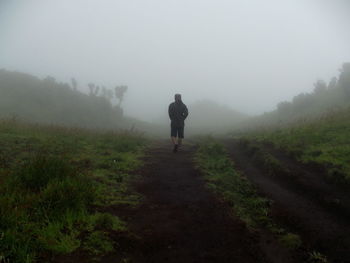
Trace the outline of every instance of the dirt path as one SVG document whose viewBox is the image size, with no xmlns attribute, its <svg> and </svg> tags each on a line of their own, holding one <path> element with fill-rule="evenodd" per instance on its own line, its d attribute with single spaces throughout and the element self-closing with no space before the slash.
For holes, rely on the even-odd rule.
<svg viewBox="0 0 350 263">
<path fill-rule="evenodd" d="M 294 171 L 296 178 L 295 183 L 290 182 L 290 179 L 282 180 L 278 176 L 272 177 L 266 174 L 254 164 L 251 159 L 239 145 L 236 141 L 232 141 L 228 146 L 231 155 L 238 168 L 258 187 L 259 191 L 275 202 L 272 208 L 274 218 L 290 229 L 301 235 L 306 244 L 315 249 L 324 253 L 334 262 L 350 262 L 350 225 L 347 220 L 347 212 L 341 213 L 338 210 L 330 209 L 326 203 L 320 201 L 319 196 L 330 196 L 330 187 L 326 187 L 325 183 L 319 180 L 323 180 L 315 174 L 310 174 L 310 171 L 305 171 L 300 167 L 298 167 L 284 156 L 278 156 L 273 153 L 284 165 Z M 334 196 L 340 197 L 339 193 L 334 192 Z M 347 198 L 344 197 L 344 203 L 347 203 Z M 304 190 L 309 188 L 309 191 Z"/>
<path fill-rule="evenodd" d="M 195 150 L 193 146 L 186 146 L 177 153 L 172 153 L 168 142 L 160 142 L 149 150 L 145 159 L 146 163 L 141 172 L 142 180 L 136 184 L 137 191 L 144 195 L 145 199 L 141 207 L 128 216 L 130 228 L 133 233 L 137 233 L 139 242 L 129 250 L 129 262 L 179 262 L 183 263 L 192 262 L 204 263 L 209 262 L 242 262 L 246 263 L 253 262 L 268 262 L 259 246 L 258 236 L 249 232 L 243 223 L 231 214 L 231 209 L 215 197 L 210 191 L 206 189 L 199 173 L 194 167 L 193 156 Z"/>
</svg>

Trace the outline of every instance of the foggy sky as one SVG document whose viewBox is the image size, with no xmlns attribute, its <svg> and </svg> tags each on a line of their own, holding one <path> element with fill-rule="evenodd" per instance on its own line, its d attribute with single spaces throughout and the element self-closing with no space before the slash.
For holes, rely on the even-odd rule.
<svg viewBox="0 0 350 263">
<path fill-rule="evenodd" d="M 0 68 L 25 72 L 41 77 L 50 75 L 61 81 L 68 82 L 72 76 L 78 80 L 80 88 L 86 90 L 86 84 L 90 81 L 111 87 L 121 83 L 129 86 L 124 106 L 127 114 L 149 120 L 156 119 L 165 113 L 174 93 L 182 93 L 184 101 L 188 104 L 197 100 L 212 99 L 249 114 L 256 114 L 271 110 L 282 100 L 289 100 L 298 93 L 312 91 L 314 82 L 319 78 L 327 80 L 336 75 L 342 63 L 350 60 L 350 1 L 345 0 L 162 0 L 0 0 Z"/>
</svg>

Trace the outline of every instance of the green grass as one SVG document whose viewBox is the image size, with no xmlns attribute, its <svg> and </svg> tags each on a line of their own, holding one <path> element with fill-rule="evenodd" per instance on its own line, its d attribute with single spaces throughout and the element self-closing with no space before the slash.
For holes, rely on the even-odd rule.
<svg viewBox="0 0 350 263">
<path fill-rule="evenodd" d="M 312 251 L 314 252 L 309 253 L 309 258 L 307 262 L 314 263 L 328 263 L 327 257 L 316 251 Z"/>
<path fill-rule="evenodd" d="M 113 240 L 111 240 L 105 232 L 101 231 L 95 231 L 90 234 L 87 238 L 84 244 L 84 249 L 86 250 L 95 257 L 103 255 L 114 250 Z"/>
<path fill-rule="evenodd" d="M 320 120 L 305 123 L 301 123 L 285 128 L 266 131 L 258 131 L 245 137 L 248 139 L 266 143 L 268 142 L 273 144 L 276 148 L 281 149 L 286 152 L 291 156 L 304 163 L 314 163 L 324 168 L 327 172 L 328 178 L 336 183 L 344 184 L 350 184 L 350 109 L 323 116 Z"/>
<path fill-rule="evenodd" d="M 129 186 L 131 172 L 140 165 L 139 158 L 142 154 L 142 149 L 146 142 L 145 139 L 135 134 L 95 131 L 25 124 L 12 121 L 0 121 L 0 139 L 1 143 L 0 154 L 0 262 L 23 263 L 39 262 L 56 254 L 67 254 L 81 248 L 94 255 L 102 255 L 113 250 L 113 244 L 109 242 L 108 234 L 114 231 L 127 231 L 127 225 L 117 217 L 108 213 L 96 212 L 105 210 L 108 206 L 119 204 L 137 204 L 141 197 L 132 191 Z M 85 248 L 86 246 L 95 246 L 94 251 Z"/>
<path fill-rule="evenodd" d="M 302 244 L 302 242 L 299 236 L 295 234 L 289 233 L 286 234 L 280 237 L 280 242 L 284 244 L 287 248 L 294 249 L 295 249 L 299 248 Z"/>
</svg>

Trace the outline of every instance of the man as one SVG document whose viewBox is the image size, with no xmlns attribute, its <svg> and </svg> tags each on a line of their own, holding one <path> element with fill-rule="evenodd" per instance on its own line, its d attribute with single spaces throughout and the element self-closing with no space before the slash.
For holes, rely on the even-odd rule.
<svg viewBox="0 0 350 263">
<path fill-rule="evenodd" d="M 175 102 L 174 102 L 170 104 L 168 109 L 169 117 L 171 121 L 171 139 L 173 143 L 174 146 L 173 151 L 175 154 L 177 151 L 179 146 L 181 146 L 182 140 L 184 137 L 184 121 L 188 115 L 188 110 L 185 104 L 182 102 L 180 94 L 175 94 Z"/>
</svg>

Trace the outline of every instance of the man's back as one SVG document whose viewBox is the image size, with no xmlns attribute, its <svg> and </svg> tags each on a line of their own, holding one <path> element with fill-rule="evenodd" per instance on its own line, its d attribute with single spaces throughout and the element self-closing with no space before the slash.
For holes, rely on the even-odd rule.
<svg viewBox="0 0 350 263">
<path fill-rule="evenodd" d="M 188 115 L 188 110 L 185 104 L 181 101 L 175 101 L 169 105 L 169 111 L 168 109 L 170 120 L 171 118 L 171 126 L 176 127 L 184 127 L 184 121 Z"/>
</svg>

